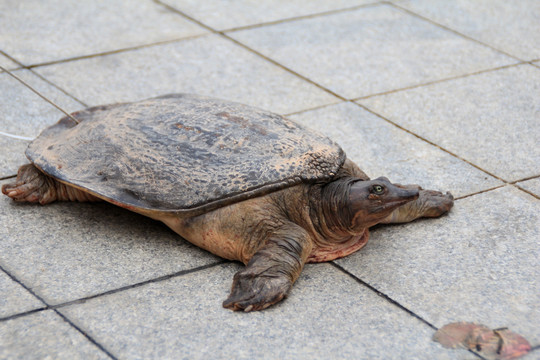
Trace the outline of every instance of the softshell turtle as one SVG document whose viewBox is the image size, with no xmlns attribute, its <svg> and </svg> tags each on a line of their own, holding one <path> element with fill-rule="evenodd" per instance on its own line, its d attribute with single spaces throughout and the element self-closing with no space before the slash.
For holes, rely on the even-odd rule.
<svg viewBox="0 0 540 360">
<path fill-rule="evenodd" d="M 137 102 L 94 107 L 71 114 L 80 122 L 66 117 L 42 132 L 29 146 L 26 153 L 31 163 L 20 167 L 15 183 L 3 185 L 2 192 L 17 201 L 48 203 L 55 201 L 106 201 L 163 222 L 181 236 L 196 245 L 224 258 L 243 262 L 247 266 L 234 276 L 231 293 L 222 305 L 227 308 L 247 311 L 263 309 L 285 298 L 306 262 L 321 262 L 343 257 L 363 247 L 368 239 L 368 228 L 376 224 L 409 222 L 420 217 L 436 217 L 447 212 L 453 205 L 452 194 L 421 189 L 418 185 L 393 185 L 385 176 L 372 180 L 330 139 L 278 115 L 245 105 L 200 96 L 179 94 L 164 96 Z"/>
</svg>

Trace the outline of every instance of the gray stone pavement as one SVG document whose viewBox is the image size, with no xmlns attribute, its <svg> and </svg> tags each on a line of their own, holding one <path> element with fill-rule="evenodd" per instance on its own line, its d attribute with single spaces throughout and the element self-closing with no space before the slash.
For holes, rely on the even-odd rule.
<svg viewBox="0 0 540 360">
<path fill-rule="evenodd" d="M 475 321 L 494 328 L 507 326 L 527 338 L 535 350 L 524 359 L 540 359 L 540 248 L 540 2 L 534 0 L 507 1 L 503 0 L 303 0 L 299 1 L 123 0 L 74 2 L 65 0 L 0 1 L 0 65 L 12 70 L 46 97 L 69 112 L 100 104 L 134 100 L 175 92 L 198 93 L 242 102 L 277 112 L 331 136 L 372 177 L 384 175 L 394 181 L 450 191 L 456 196 L 455 208 L 446 216 L 399 226 L 375 227 L 365 249 L 332 263 L 307 265 L 287 300 L 260 313 L 235 313 L 220 307 L 241 264 L 222 260 L 188 243 L 159 223 L 108 204 L 58 203 L 46 206 L 15 204 L 3 195 L 0 199 L 0 359 L 405 359 L 480 359 L 466 350 L 448 351 L 430 340 L 437 328 L 454 321 Z M 9 182 L 25 159 L 24 148 L 43 128 L 57 121 L 63 114 L 4 73 L 0 73 L 0 183 Z"/>
</svg>

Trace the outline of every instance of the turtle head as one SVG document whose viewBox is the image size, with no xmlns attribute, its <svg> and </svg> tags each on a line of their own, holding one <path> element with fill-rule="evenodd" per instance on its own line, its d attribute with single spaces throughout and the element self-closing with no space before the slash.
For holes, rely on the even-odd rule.
<svg viewBox="0 0 540 360">
<path fill-rule="evenodd" d="M 408 189 L 397 186 L 393 184 L 385 177 L 381 177 L 368 181 L 358 181 L 352 184 L 349 194 L 349 204 L 352 217 L 352 228 L 358 230 L 367 228 L 380 222 L 388 216 L 393 210 L 406 203 L 415 200 L 419 197 L 419 191 L 416 189 Z"/>
</svg>

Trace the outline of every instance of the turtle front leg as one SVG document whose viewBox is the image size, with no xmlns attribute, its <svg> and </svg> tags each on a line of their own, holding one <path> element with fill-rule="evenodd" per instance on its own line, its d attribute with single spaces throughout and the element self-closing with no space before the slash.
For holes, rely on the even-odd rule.
<svg viewBox="0 0 540 360">
<path fill-rule="evenodd" d="M 418 185 L 403 185 L 395 184 L 396 186 L 407 189 L 419 189 L 419 197 L 415 200 L 400 206 L 381 222 L 386 224 L 393 223 L 406 223 L 422 217 L 438 217 L 446 213 L 452 208 L 454 200 L 453 196 L 447 191 L 445 195 L 441 192 L 433 190 L 424 190 Z"/>
<path fill-rule="evenodd" d="M 20 167 L 18 173 L 15 183 L 6 184 L 2 186 L 2 193 L 19 202 L 29 202 L 34 203 L 38 202 L 43 205 L 56 201 L 100 201 L 100 199 L 90 194 L 59 182 L 43 173 L 32 164 L 28 164 Z"/>
<path fill-rule="evenodd" d="M 223 303 L 224 307 L 236 311 L 242 310 L 246 312 L 265 309 L 286 297 L 293 284 L 299 276 L 311 251 L 312 245 L 308 233 L 298 225 L 291 223 L 279 228 L 252 257 L 245 269 L 235 274 L 230 295 Z"/>
</svg>

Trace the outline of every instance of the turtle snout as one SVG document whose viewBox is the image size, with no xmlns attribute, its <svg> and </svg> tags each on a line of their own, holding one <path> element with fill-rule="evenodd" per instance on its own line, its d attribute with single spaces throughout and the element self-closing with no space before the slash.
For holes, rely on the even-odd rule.
<svg viewBox="0 0 540 360">
<path fill-rule="evenodd" d="M 418 199 L 419 195 L 420 194 L 419 189 L 413 189 L 415 190 L 411 190 L 411 194 L 410 195 L 412 199 L 413 200 Z"/>
<path fill-rule="evenodd" d="M 408 200 L 410 201 L 418 199 L 419 195 L 419 189 L 402 189 L 402 191 L 400 195 L 404 200 Z"/>
<path fill-rule="evenodd" d="M 404 204 L 411 201 L 415 200 L 419 198 L 419 188 L 400 187 L 396 186 L 392 188 L 394 191 L 389 194 L 388 198 L 388 202 L 394 206 L 397 205 Z"/>
</svg>

